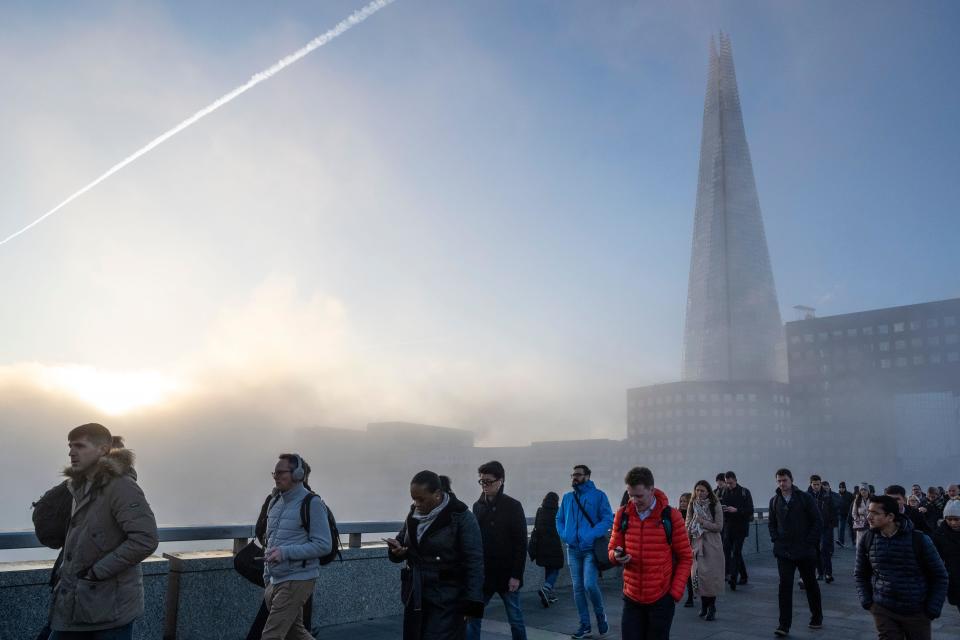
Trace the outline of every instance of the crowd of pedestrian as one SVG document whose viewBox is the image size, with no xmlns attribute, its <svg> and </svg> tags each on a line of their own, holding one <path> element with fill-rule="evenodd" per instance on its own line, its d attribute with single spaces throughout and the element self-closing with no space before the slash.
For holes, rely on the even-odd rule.
<svg viewBox="0 0 960 640">
<path fill-rule="evenodd" d="M 624 477 L 625 492 L 616 512 L 585 464 L 573 465 L 567 493 L 548 492 L 537 509 L 530 535 L 522 504 L 506 492 L 507 472 L 499 461 L 488 461 L 477 469 L 480 496 L 470 507 L 454 494 L 449 478 L 424 469 L 410 480 L 411 506 L 396 537 L 385 538 L 388 559 L 400 565 L 403 640 L 480 640 L 484 610 L 496 594 L 503 604 L 513 640 L 527 639 L 520 595 L 528 557 L 544 571 L 537 593 L 543 608 L 557 603 L 556 583 L 564 564 L 568 567 L 578 619 L 572 639 L 607 637 L 610 627 L 600 583 L 601 573 L 616 567 L 623 573 L 622 639 L 669 639 L 676 602 L 690 608 L 700 598 L 700 619 L 716 621 L 723 593 L 749 583 L 742 550 L 756 511 L 751 493 L 731 470 L 697 482 L 673 507 L 648 467 L 631 467 Z M 793 620 L 793 585 L 797 573 L 810 610 L 809 629 L 822 629 L 824 620 L 820 582 L 835 582 L 832 557 L 836 547 L 845 548 L 847 535 L 857 551 L 853 581 L 861 605 L 872 614 L 879 638 L 927 639 L 945 601 L 960 608 L 960 488 L 888 485 L 880 495 L 865 481 L 852 493 L 842 481 L 836 493 L 822 476 L 811 474 L 806 491 L 796 485 L 789 468 L 775 471 L 776 493 L 769 499 L 766 523 L 779 573 L 777 637 L 789 635 Z M 52 600 L 48 627 L 40 635 L 55 640 L 130 640 L 134 621 L 144 612 L 141 562 L 158 548 L 156 518 L 137 482 L 133 454 L 101 424 L 86 424 L 68 433 L 70 462 L 64 483 L 48 491 L 35 505 L 34 524 L 41 543 L 62 550 L 51 576 Z M 297 453 L 281 453 L 272 472 L 275 486 L 262 505 L 254 542 L 236 555 L 237 570 L 264 588 L 262 605 L 247 638 L 309 640 L 312 598 L 321 568 L 338 554 L 339 538 L 332 512 L 308 484 L 310 465 Z"/>
</svg>

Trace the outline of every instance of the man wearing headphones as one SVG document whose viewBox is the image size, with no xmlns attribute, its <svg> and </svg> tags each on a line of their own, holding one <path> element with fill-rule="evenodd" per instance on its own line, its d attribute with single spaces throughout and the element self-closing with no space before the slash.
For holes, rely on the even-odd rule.
<svg viewBox="0 0 960 640">
<path fill-rule="evenodd" d="M 326 507 L 320 498 L 313 495 L 304 485 L 306 473 L 304 462 L 299 454 L 280 454 L 273 473 L 277 492 L 268 510 L 264 561 L 265 603 L 270 612 L 263 630 L 262 640 L 281 640 L 285 638 L 300 640 L 315 640 L 304 625 L 302 606 L 313 592 L 315 582 L 319 575 L 319 558 L 329 553 L 333 547 Z M 301 510 L 304 500 L 308 500 L 309 519 L 304 518 Z M 309 522 L 309 531 L 304 528 L 304 522 Z"/>
</svg>

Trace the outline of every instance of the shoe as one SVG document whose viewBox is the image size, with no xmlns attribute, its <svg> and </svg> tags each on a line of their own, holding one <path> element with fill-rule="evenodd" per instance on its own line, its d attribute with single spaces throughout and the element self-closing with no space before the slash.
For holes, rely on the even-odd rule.
<svg viewBox="0 0 960 640">
<path fill-rule="evenodd" d="M 808 625 L 809 629 L 822 629 L 823 625 L 822 620 L 811 619 Z"/>
<path fill-rule="evenodd" d="M 740 577 L 738 581 L 738 585 L 746 585 L 748 582 L 748 576 L 744 575 Z"/>
<path fill-rule="evenodd" d="M 538 591 L 538 595 L 540 599 L 541 603 L 544 608 L 548 608 L 550 605 L 549 597 L 546 590 L 542 586 Z"/>
<path fill-rule="evenodd" d="M 735 577 L 731 577 L 728 582 L 729 586 L 732 591 L 736 591 L 737 582 Z"/>
<path fill-rule="evenodd" d="M 570 636 L 572 639 L 577 640 L 592 638 L 593 637 L 591 627 L 586 625 L 581 625 L 577 632 L 576 632 Z"/>
<path fill-rule="evenodd" d="M 708 609 L 708 608 L 707 604 L 706 604 L 701 601 L 701 607 L 700 611 L 698 615 L 699 617 L 703 618 L 707 615 Z"/>
<path fill-rule="evenodd" d="M 805 585 L 802 579 L 798 581 L 798 583 L 800 590 L 805 590 Z"/>
<path fill-rule="evenodd" d="M 819 581 L 823 581 L 824 577 L 821 573 L 816 576 L 816 580 Z"/>
<path fill-rule="evenodd" d="M 826 574 L 824 579 L 827 584 L 834 582 L 834 578 L 831 574 Z"/>
<path fill-rule="evenodd" d="M 774 631 L 774 635 L 781 637 L 786 637 L 789 633 L 789 629 L 782 626 L 778 626 Z"/>
<path fill-rule="evenodd" d="M 836 544 L 841 548 L 845 548 L 845 544 L 839 540 L 836 540 Z"/>
<path fill-rule="evenodd" d="M 554 603 L 558 602 L 559 598 L 551 592 L 549 596 L 548 595 L 548 600 L 550 604 L 554 604 Z"/>
<path fill-rule="evenodd" d="M 607 620 L 605 616 L 601 619 L 598 618 L 597 622 L 598 628 L 598 638 L 604 638 L 609 630 L 609 625 Z"/>
<path fill-rule="evenodd" d="M 707 615 L 705 617 L 705 621 L 714 621 L 716 617 L 716 607 L 711 605 L 708 609 Z"/>
</svg>

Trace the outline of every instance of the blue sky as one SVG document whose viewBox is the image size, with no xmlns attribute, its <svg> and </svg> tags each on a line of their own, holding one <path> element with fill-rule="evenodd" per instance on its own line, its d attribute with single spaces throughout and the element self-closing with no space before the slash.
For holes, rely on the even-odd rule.
<svg viewBox="0 0 960 640">
<path fill-rule="evenodd" d="M 960 8 L 956 3 L 774 2 L 399 2 L 160 147 L 0 251 L 0 332 L 0 381 L 44 388 L 52 366 L 161 373 L 187 396 L 205 393 L 221 402 L 235 387 L 272 391 L 278 424 L 357 426 L 368 420 L 408 419 L 475 429 L 489 445 L 585 435 L 623 437 L 625 388 L 678 377 L 709 37 L 720 28 L 731 35 L 747 132 L 784 319 L 794 304 L 812 305 L 823 315 L 958 296 L 960 85 L 956 81 Z M 0 66 L 9 96 L 0 107 L 0 236 L 39 215 L 144 143 L 336 23 L 362 3 L 335 2 L 146 3 L 4 3 L 0 8 Z M 71 393 L 101 409 L 87 391 Z"/>
</svg>

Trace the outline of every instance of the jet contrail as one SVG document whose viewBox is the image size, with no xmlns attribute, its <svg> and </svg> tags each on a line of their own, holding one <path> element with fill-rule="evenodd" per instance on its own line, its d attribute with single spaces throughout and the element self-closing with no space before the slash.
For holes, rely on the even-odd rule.
<svg viewBox="0 0 960 640">
<path fill-rule="evenodd" d="M 299 50 L 283 58 L 267 69 L 255 74 L 244 84 L 231 91 L 161 135 L 113 166 L 93 181 L 71 195 L 55 207 L 24 227 L 0 241 L 0 247 L 29 230 L 112 175 L 177 134 L 258 84 L 266 80 L 366 19 L 395 0 L 375 0 L 358 10 L 323 34 L 312 40 Z"/>
</svg>

